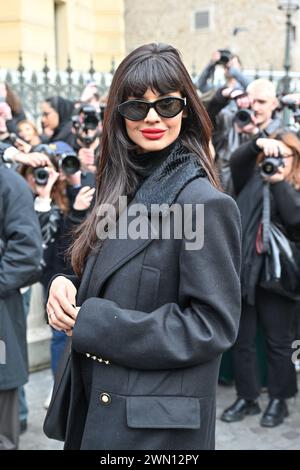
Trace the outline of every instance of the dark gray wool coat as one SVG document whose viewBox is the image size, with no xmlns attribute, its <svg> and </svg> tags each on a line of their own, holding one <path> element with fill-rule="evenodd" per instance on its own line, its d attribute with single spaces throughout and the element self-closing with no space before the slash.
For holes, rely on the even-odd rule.
<svg viewBox="0 0 300 470">
<path fill-rule="evenodd" d="M 232 198 L 216 190 L 210 183 L 194 157 L 178 144 L 167 159 L 142 185 L 131 204 L 137 202 L 145 204 L 149 208 L 151 203 L 164 203 L 193 204 L 193 223 L 196 216 L 196 204 L 204 204 L 204 246 L 198 250 L 186 250 L 185 239 L 106 239 L 100 252 L 89 257 L 81 281 L 72 279 L 79 289 L 76 303 L 81 306 L 73 333 L 72 374 L 72 393 L 65 445 L 66 449 L 94 449 L 101 450 L 124 449 L 213 449 L 215 440 L 215 394 L 221 354 L 233 344 L 237 334 L 240 311 L 240 219 L 237 207 Z"/>
<path fill-rule="evenodd" d="M 42 242 L 39 223 L 34 209 L 32 193 L 23 178 L 14 171 L 0 164 L 0 289 L 0 335 L 1 345 L 5 345 L 5 360 L 0 359 L 0 390 L 14 389 L 26 382 L 28 374 L 27 365 L 26 327 L 22 296 L 19 289 L 37 280 L 42 256 Z M 3 355 L 3 348 L 0 349 Z"/>
</svg>

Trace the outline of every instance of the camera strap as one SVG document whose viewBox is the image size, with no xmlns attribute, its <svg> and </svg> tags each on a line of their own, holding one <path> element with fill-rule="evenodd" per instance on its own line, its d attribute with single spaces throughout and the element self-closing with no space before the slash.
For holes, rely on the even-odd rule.
<svg viewBox="0 0 300 470">
<path fill-rule="evenodd" d="M 270 214 L 271 211 L 270 206 L 270 183 L 265 181 L 263 183 L 263 201 L 262 224 L 262 253 L 265 253 L 269 251 L 270 228 L 271 215 Z"/>
</svg>

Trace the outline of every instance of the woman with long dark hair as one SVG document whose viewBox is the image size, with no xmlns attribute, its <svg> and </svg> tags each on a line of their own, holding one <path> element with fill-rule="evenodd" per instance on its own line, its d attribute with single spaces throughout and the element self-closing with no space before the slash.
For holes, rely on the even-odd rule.
<svg viewBox="0 0 300 470">
<path fill-rule="evenodd" d="M 72 250 L 72 265 L 78 277 L 57 276 L 50 287 L 47 309 L 50 323 L 54 328 L 66 330 L 72 338 L 72 390 L 65 442 L 65 449 L 210 449 L 214 447 L 216 386 L 221 355 L 235 341 L 240 311 L 240 227 L 239 214 L 234 201 L 220 191 L 209 147 L 210 123 L 177 50 L 166 44 L 149 44 L 140 47 L 128 55 L 119 66 L 113 78 L 105 114 L 100 160 L 97 174 L 96 203 L 88 218 L 80 228 Z"/>
</svg>

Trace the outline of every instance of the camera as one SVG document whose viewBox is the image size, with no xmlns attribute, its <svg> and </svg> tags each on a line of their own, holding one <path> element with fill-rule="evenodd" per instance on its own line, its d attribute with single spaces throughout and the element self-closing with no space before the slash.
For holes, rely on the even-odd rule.
<svg viewBox="0 0 300 470">
<path fill-rule="evenodd" d="M 49 175 L 48 169 L 45 167 L 37 167 L 33 169 L 33 174 L 36 184 L 42 186 L 46 186 L 48 181 Z M 53 160 L 55 156 L 55 153 L 48 144 L 40 144 L 36 146 L 34 148 L 35 153 L 36 152 L 43 153 Z"/>
<path fill-rule="evenodd" d="M 61 154 L 61 155 L 58 161 L 58 165 L 66 175 L 72 175 L 76 173 L 76 172 L 80 170 L 80 161 L 75 152 L 68 152 Z"/>
<path fill-rule="evenodd" d="M 250 109 L 241 109 L 236 112 L 234 120 L 237 125 L 241 128 L 245 127 L 246 126 L 251 123 L 252 123 L 252 118 L 254 115 L 253 111 Z"/>
<path fill-rule="evenodd" d="M 87 104 L 83 104 L 78 110 L 78 114 L 72 117 L 72 120 L 75 125 L 73 126 L 76 128 L 81 128 L 81 130 L 86 131 L 90 129 L 94 130 L 95 129 L 97 128 L 99 123 L 101 119 L 100 114 L 99 114 L 94 106 Z"/>
<path fill-rule="evenodd" d="M 283 157 L 280 153 L 278 157 L 266 157 L 262 163 L 261 166 L 261 175 L 264 176 L 272 176 L 277 173 L 278 169 L 280 166 L 284 166 L 284 161 Z"/>
<path fill-rule="evenodd" d="M 48 169 L 45 167 L 37 167 L 33 169 L 33 174 L 36 184 L 42 186 L 46 186 L 48 181 L 49 175 Z"/>
<path fill-rule="evenodd" d="M 58 146 L 59 142 L 54 143 L 49 145 L 45 144 L 40 144 L 34 147 L 34 151 L 43 153 L 48 156 L 51 161 L 57 168 L 62 170 L 66 175 L 72 175 L 80 170 L 80 161 L 75 152 L 73 151 L 66 151 L 61 153 L 61 148 L 58 154 Z M 43 180 L 43 176 L 42 178 L 39 179 Z M 66 143 L 65 146 L 68 147 Z M 47 168 L 42 168 L 45 170 Z M 64 143 L 60 143 L 60 145 Z M 47 184 L 47 182 L 43 184 Z"/>
<path fill-rule="evenodd" d="M 99 135 L 99 131 L 98 127 L 99 123 L 103 118 L 104 114 L 104 107 L 101 107 L 99 114 L 95 107 L 91 105 L 87 104 L 83 104 L 78 110 L 76 115 L 73 115 L 72 118 L 73 128 L 75 129 L 77 137 L 83 144 L 85 147 L 89 148 Z M 90 129 L 95 132 L 90 135 L 89 133 Z"/>
<path fill-rule="evenodd" d="M 231 51 L 227 49 L 219 49 L 218 52 L 220 52 L 221 56 L 217 64 L 226 65 L 232 58 L 233 57 Z"/>
</svg>

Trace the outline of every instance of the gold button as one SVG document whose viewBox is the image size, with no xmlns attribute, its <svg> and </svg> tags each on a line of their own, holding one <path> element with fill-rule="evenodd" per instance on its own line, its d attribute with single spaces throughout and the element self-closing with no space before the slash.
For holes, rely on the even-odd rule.
<svg viewBox="0 0 300 470">
<path fill-rule="evenodd" d="M 111 402 L 111 396 L 107 393 L 102 393 L 100 396 L 100 400 L 101 404 L 105 405 L 109 405 Z"/>
</svg>

